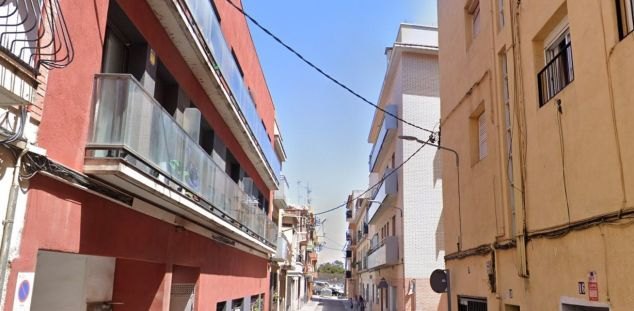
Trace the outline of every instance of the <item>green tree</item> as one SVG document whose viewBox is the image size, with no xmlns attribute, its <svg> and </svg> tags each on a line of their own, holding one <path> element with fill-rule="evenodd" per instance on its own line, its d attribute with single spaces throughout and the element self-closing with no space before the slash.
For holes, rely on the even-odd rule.
<svg viewBox="0 0 634 311">
<path fill-rule="evenodd" d="M 332 274 L 343 275 L 345 272 L 343 262 L 337 260 L 331 263 L 327 263 L 321 264 L 318 268 L 318 272 L 323 273 L 328 273 Z"/>
</svg>

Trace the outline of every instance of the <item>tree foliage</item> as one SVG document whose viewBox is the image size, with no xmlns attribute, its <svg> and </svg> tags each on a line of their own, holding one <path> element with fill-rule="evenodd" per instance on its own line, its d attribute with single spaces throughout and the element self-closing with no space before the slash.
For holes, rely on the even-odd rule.
<svg viewBox="0 0 634 311">
<path fill-rule="evenodd" d="M 344 274 L 345 272 L 344 266 L 342 261 L 336 260 L 334 262 L 321 264 L 318 268 L 318 272 L 323 273 L 340 274 Z"/>
</svg>

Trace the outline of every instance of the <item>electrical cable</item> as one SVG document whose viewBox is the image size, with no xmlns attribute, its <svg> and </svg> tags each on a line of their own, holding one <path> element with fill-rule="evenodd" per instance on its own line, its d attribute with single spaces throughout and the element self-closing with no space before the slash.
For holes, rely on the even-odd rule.
<svg viewBox="0 0 634 311">
<path fill-rule="evenodd" d="M 563 130 L 562 125 L 562 116 L 561 118 L 562 113 L 561 100 L 558 99 L 556 103 L 557 104 L 555 112 L 557 117 L 558 130 L 560 143 L 560 149 L 562 169 L 563 187 L 566 205 L 568 224 L 570 225 L 571 221 L 570 206 L 568 194 L 567 183 L 566 169 L 565 160 L 565 147 Z"/>
<path fill-rule="evenodd" d="M 21 138 L 22 137 L 27 120 L 27 110 L 24 106 L 20 107 L 20 115 L 19 115 L 16 127 L 16 131 L 3 140 L 0 140 L 0 144 L 7 144 L 15 141 Z"/>
<path fill-rule="evenodd" d="M 388 177 L 393 174 L 401 168 L 406 163 L 414 157 L 426 144 L 421 144 L 421 146 L 404 161 L 392 170 L 386 174 L 376 183 L 368 188 L 360 194 L 353 198 L 345 202 L 338 206 L 325 211 L 314 214 L 315 216 L 331 212 L 346 206 L 351 202 L 362 197 L 367 193 L 374 189 L 375 187 L 380 186 L 383 182 Z M 430 138 L 427 142 L 431 142 Z"/>
<path fill-rule="evenodd" d="M 377 109 L 401 122 L 436 136 L 436 132 L 422 127 L 407 121 L 388 111 L 376 104 L 372 102 L 335 78 L 307 59 L 302 55 L 261 24 L 231 0 L 226 0 L 229 4 L 243 15 L 264 32 L 297 57 L 302 61 L 322 75 L 354 96 Z"/>
</svg>

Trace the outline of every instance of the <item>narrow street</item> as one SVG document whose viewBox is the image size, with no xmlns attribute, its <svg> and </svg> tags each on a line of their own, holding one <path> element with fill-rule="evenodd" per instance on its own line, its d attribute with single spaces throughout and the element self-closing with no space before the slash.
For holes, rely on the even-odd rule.
<svg viewBox="0 0 634 311">
<path fill-rule="evenodd" d="M 301 311 L 340 311 L 349 310 L 345 308 L 346 300 L 342 300 L 334 298 L 323 297 L 315 296 L 312 301 L 303 307 Z"/>
</svg>

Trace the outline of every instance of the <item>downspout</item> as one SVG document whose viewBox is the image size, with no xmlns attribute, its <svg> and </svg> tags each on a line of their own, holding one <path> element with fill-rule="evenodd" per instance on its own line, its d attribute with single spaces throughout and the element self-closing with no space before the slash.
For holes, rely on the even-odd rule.
<svg viewBox="0 0 634 311">
<path fill-rule="evenodd" d="M 27 147 L 21 151 L 21 152 L 17 158 L 14 166 L 13 177 L 8 200 L 7 208 L 4 221 L 2 222 L 3 228 L 3 234 L 0 247 L 0 293 L 4 293 L 5 289 L 5 280 L 9 257 L 9 251 L 11 244 L 11 240 L 16 209 L 17 207 L 17 201 L 20 190 L 19 180 L 22 158 L 28 151 Z"/>
</svg>

